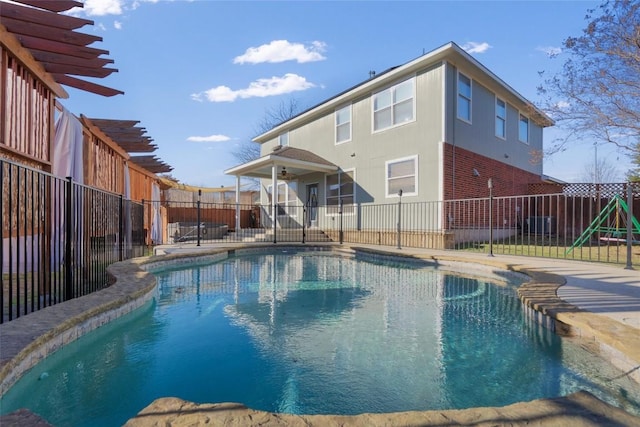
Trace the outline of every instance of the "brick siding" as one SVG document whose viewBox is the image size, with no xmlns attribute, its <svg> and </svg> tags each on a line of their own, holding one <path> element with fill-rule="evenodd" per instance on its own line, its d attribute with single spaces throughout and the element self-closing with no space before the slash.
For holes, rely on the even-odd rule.
<svg viewBox="0 0 640 427">
<path fill-rule="evenodd" d="M 445 200 L 487 197 L 489 193 L 488 186 L 488 179 L 492 177 L 493 187 L 493 195 L 497 197 L 529 194 L 529 185 L 534 184 L 542 184 L 543 182 L 540 176 L 518 168 L 503 162 L 483 156 L 444 142 L 444 190 L 443 194 Z M 473 168 L 479 172 L 480 176 L 474 176 Z"/>
</svg>

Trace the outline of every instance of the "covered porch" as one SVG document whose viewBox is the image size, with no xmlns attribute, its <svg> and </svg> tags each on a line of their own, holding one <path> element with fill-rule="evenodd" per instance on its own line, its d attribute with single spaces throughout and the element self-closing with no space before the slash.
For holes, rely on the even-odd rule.
<svg viewBox="0 0 640 427">
<path fill-rule="evenodd" d="M 320 192 L 324 190 L 324 175 L 337 173 L 339 169 L 335 164 L 307 150 L 286 146 L 276 146 L 272 152 L 249 162 L 225 170 L 225 174 L 236 176 L 236 229 L 240 230 L 240 217 L 239 206 L 241 182 L 241 177 L 260 179 L 261 203 L 263 207 L 262 223 L 265 228 L 271 228 L 275 234 L 276 228 L 288 228 L 289 224 L 314 226 L 320 199 Z M 298 210 L 290 211 L 291 207 L 302 205 L 308 207 L 305 218 L 298 214 Z"/>
</svg>

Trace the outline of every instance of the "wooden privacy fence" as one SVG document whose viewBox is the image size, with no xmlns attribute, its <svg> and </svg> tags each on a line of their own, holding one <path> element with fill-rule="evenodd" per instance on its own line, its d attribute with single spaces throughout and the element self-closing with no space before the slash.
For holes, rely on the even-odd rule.
<svg viewBox="0 0 640 427">
<path fill-rule="evenodd" d="M 194 222 L 202 222 L 217 225 L 227 225 L 230 231 L 236 231 L 236 204 L 199 203 L 201 204 L 188 202 L 184 203 L 166 202 L 162 205 L 166 207 L 167 223 Z M 238 210 L 240 217 L 240 228 L 257 228 L 260 223 L 260 209 L 252 205 L 238 205 Z"/>
</svg>

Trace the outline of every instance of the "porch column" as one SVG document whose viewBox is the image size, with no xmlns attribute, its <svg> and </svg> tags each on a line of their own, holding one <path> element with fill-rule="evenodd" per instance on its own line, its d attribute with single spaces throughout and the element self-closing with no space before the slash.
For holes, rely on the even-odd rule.
<svg viewBox="0 0 640 427">
<path fill-rule="evenodd" d="M 278 198 L 277 187 L 277 165 L 273 163 L 272 168 L 272 226 L 275 237 L 276 230 L 277 214 L 277 202 Z"/>
<path fill-rule="evenodd" d="M 240 231 L 241 228 L 240 223 L 240 175 L 236 175 L 236 186 L 235 197 L 236 201 L 235 220 L 235 226 L 236 232 Z"/>
</svg>

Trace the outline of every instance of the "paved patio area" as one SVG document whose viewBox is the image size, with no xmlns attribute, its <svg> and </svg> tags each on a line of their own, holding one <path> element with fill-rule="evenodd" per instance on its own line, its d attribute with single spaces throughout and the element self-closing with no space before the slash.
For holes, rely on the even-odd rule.
<svg viewBox="0 0 640 427">
<path fill-rule="evenodd" d="M 529 274 L 532 280 L 520 289 L 521 300 L 536 313 L 544 313 L 543 317 L 557 323 L 557 332 L 580 335 L 594 340 L 612 361 L 640 383 L 640 271 L 611 265 L 537 258 L 479 254 L 460 252 L 354 245 L 361 250 L 424 258 L 440 263 L 471 263 Z M 249 419 L 273 425 L 351 425 L 439 425 L 599 425 L 640 425 L 640 419 L 599 401 L 588 394 L 576 394 L 564 398 L 527 402 L 502 408 L 476 408 L 460 411 L 431 411 L 405 414 L 399 418 L 386 414 L 380 416 L 319 418 L 284 416 L 253 411 L 247 408 L 198 405 L 173 399 L 154 402 L 130 422 L 131 426 L 200 424 L 210 422 L 246 426 Z M 96 327 L 141 305 L 151 297 L 155 284 L 153 276 L 140 269 L 142 264 L 163 259 L 179 262 L 195 253 L 203 256 L 214 251 L 237 248 L 246 245 L 202 246 L 185 244 L 156 247 L 156 253 L 163 257 L 141 258 L 116 264 L 109 269 L 117 279 L 116 283 L 103 291 L 43 310 L 4 324 L 0 325 L 0 379 L 3 393 L 28 368 L 59 347 Z M 0 418 L 0 426 L 33 424 L 33 414 L 24 411 Z M 348 250 L 351 246 L 331 244 Z M 261 244 L 267 248 L 274 244 Z"/>
</svg>

